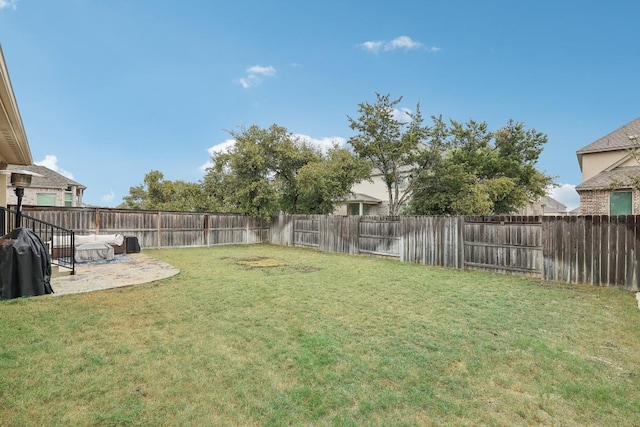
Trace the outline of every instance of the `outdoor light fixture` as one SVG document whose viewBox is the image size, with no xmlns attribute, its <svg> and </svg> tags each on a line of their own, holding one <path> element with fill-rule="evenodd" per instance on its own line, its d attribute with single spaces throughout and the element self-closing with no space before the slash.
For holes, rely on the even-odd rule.
<svg viewBox="0 0 640 427">
<path fill-rule="evenodd" d="M 16 187 L 16 189 L 21 188 L 23 189 L 30 186 L 31 184 L 32 175 L 30 174 L 19 172 L 11 172 L 11 182 L 12 186 Z"/>
<path fill-rule="evenodd" d="M 29 187 L 31 185 L 32 175 L 41 176 L 41 175 L 27 171 L 21 170 L 16 171 L 12 171 L 10 180 L 13 187 L 15 187 L 14 191 L 16 195 L 17 199 L 17 208 L 15 222 L 15 228 L 20 227 L 22 214 L 22 201 L 24 194 L 24 189 Z"/>
</svg>

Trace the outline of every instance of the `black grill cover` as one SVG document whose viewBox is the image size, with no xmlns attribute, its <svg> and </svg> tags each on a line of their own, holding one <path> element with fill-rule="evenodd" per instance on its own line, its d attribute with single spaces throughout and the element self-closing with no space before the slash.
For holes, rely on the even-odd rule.
<svg viewBox="0 0 640 427">
<path fill-rule="evenodd" d="M 51 263 L 47 249 L 39 237 L 28 228 L 16 228 L 10 233 L 0 238 L 0 299 L 9 299 L 54 293 L 50 284 L 51 272 Z"/>
</svg>

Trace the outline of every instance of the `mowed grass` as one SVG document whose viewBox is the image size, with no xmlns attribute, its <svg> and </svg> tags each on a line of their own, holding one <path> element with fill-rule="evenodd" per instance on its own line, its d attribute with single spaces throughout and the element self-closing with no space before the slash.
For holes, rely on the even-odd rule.
<svg viewBox="0 0 640 427">
<path fill-rule="evenodd" d="M 640 314 L 633 294 L 619 290 L 541 282 L 534 279 L 434 268 L 382 259 L 322 253 L 310 250 L 264 245 L 158 250 L 146 252 L 179 268 L 182 272 L 173 278 L 138 286 L 84 294 L 14 300 L 0 303 L 0 426 L 137 425 L 345 425 L 567 425 L 640 425 Z"/>
</svg>

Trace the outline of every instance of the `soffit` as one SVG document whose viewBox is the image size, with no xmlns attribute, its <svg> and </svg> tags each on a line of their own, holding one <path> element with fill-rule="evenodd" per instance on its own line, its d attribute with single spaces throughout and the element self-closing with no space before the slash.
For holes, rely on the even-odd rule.
<svg viewBox="0 0 640 427">
<path fill-rule="evenodd" d="M 0 47 L 0 162 L 11 164 L 24 165 L 28 165 L 32 164 L 32 158 L 27 138 L 12 87 L 1 46 Z"/>
</svg>

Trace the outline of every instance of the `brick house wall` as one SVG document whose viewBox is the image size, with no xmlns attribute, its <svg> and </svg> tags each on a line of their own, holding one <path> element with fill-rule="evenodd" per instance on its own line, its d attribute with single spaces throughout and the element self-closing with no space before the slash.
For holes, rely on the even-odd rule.
<svg viewBox="0 0 640 427">
<path fill-rule="evenodd" d="M 580 193 L 580 215 L 609 215 L 609 192 L 603 191 L 584 191 Z"/>
<path fill-rule="evenodd" d="M 37 194 L 41 193 L 54 194 L 55 196 L 56 202 L 54 206 L 65 206 L 64 196 L 64 192 L 59 190 L 52 189 L 32 188 L 25 188 L 22 203 L 26 206 L 37 206 Z M 7 199 L 7 203 L 11 205 L 17 205 L 17 198 L 13 191 L 8 191 Z"/>
<path fill-rule="evenodd" d="M 580 192 L 580 215 L 610 215 L 610 204 L 609 191 L 600 191 L 594 190 L 592 191 L 584 191 Z M 633 190 L 632 199 L 632 206 L 633 214 L 636 215 L 640 214 L 640 190 Z"/>
</svg>

